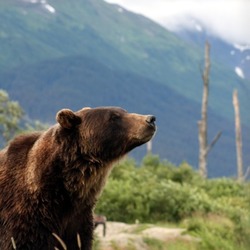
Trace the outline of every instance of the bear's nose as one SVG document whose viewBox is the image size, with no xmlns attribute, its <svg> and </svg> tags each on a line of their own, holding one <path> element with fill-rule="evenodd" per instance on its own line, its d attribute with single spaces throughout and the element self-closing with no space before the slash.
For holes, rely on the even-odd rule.
<svg viewBox="0 0 250 250">
<path fill-rule="evenodd" d="M 146 122 L 153 125 L 156 120 L 156 117 L 152 115 L 148 115 L 146 119 Z"/>
</svg>

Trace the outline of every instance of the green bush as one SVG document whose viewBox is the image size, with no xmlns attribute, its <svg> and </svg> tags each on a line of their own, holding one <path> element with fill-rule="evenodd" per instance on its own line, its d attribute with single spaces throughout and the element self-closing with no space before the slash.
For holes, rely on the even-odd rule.
<svg viewBox="0 0 250 250">
<path fill-rule="evenodd" d="M 141 166 L 136 165 L 135 161 L 128 158 L 123 161 L 119 162 L 112 172 L 107 184 L 100 199 L 97 204 L 96 212 L 105 214 L 110 221 L 136 222 L 135 221 L 155 223 L 168 221 L 182 224 L 188 231 L 201 240 L 197 249 L 202 250 L 232 249 L 246 250 L 250 244 L 250 183 L 242 184 L 230 178 L 210 179 L 206 180 L 200 177 L 197 172 L 193 170 L 191 166 L 184 162 L 178 167 L 167 161 L 160 161 L 159 156 L 149 155 L 142 162 Z"/>
<path fill-rule="evenodd" d="M 222 249 L 220 250 L 248 249 L 249 243 L 249 224 L 245 225 L 240 222 L 239 224 L 235 222 L 226 216 L 213 214 L 208 214 L 204 216 L 197 215 L 190 217 L 183 222 L 183 226 L 187 228 L 188 232 L 195 236 L 200 238 L 199 247 L 200 250 L 215 250 Z"/>
<path fill-rule="evenodd" d="M 240 197 L 245 196 L 244 191 L 244 185 L 232 179 L 228 178 L 219 178 L 221 179 L 217 179 L 207 180 L 204 184 L 202 188 L 212 197 L 214 198 L 225 197 L 225 196 L 228 197 L 236 196 Z"/>
<path fill-rule="evenodd" d="M 144 158 L 141 166 L 137 166 L 134 160 L 128 158 L 123 161 L 119 162 L 112 172 L 101 198 L 97 206 L 96 211 L 106 214 L 110 220 L 117 220 L 127 222 L 131 222 L 138 220 L 143 222 L 162 221 L 173 221 L 177 222 L 194 213 L 206 214 L 212 212 L 225 214 L 231 218 L 235 217 L 238 214 L 249 214 L 250 204 L 250 197 L 247 190 L 249 186 L 239 183 L 232 179 L 226 178 L 207 180 L 202 179 L 185 161 L 178 168 L 166 161 L 161 162 L 158 156 L 150 155 Z"/>
</svg>

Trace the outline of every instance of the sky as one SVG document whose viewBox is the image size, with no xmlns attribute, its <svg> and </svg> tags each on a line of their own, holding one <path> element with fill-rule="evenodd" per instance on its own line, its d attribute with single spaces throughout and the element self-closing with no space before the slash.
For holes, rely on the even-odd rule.
<svg viewBox="0 0 250 250">
<path fill-rule="evenodd" d="M 142 14 L 154 20 L 171 30 L 176 30 L 185 27 L 194 27 L 193 22 L 189 20 L 198 20 L 201 26 L 199 28 L 203 27 L 209 32 L 217 36 L 230 43 L 245 44 L 250 44 L 250 0 L 105 0 L 110 3 L 116 3 L 127 9 L 137 13 Z"/>
</svg>

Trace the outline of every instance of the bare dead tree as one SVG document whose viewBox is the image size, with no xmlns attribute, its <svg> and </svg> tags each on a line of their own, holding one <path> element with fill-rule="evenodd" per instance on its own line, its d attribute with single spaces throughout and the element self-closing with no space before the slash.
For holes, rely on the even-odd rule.
<svg viewBox="0 0 250 250">
<path fill-rule="evenodd" d="M 152 140 L 148 141 L 146 145 L 147 147 L 147 153 L 148 155 L 152 154 Z"/>
<path fill-rule="evenodd" d="M 201 119 L 198 123 L 198 128 L 199 132 L 198 136 L 199 144 L 199 171 L 201 176 L 205 178 L 207 177 L 207 158 L 208 154 L 211 150 L 220 137 L 222 133 L 221 131 L 217 134 L 210 145 L 208 145 L 207 134 L 207 109 L 208 105 L 209 87 L 209 76 L 211 64 L 210 61 L 210 44 L 206 41 L 205 48 L 205 63 L 204 70 L 202 74 L 203 84 L 203 95 L 202 100 L 201 115 Z"/>
<path fill-rule="evenodd" d="M 244 180 L 246 180 L 250 175 L 250 166 L 249 166 L 246 171 L 244 176 Z"/>
<path fill-rule="evenodd" d="M 237 90 L 234 90 L 233 95 L 233 102 L 235 114 L 235 126 L 236 144 L 237 162 L 237 167 L 238 177 L 237 175 L 238 181 L 242 182 L 244 180 L 243 167 L 242 148 L 242 137 L 241 128 L 240 113 L 239 102 L 238 98 L 238 94 Z"/>
</svg>

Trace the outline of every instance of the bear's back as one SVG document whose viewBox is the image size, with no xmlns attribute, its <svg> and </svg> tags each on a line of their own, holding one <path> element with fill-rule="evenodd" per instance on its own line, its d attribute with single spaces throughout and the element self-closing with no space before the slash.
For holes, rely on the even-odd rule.
<svg viewBox="0 0 250 250">
<path fill-rule="evenodd" d="M 30 134 L 18 136 L 10 142 L 9 146 L 1 151 L 0 152 L 0 167 L 2 170 L 7 167 L 8 169 L 6 170 L 10 170 L 12 168 L 17 168 L 17 169 L 25 166 L 26 164 L 28 154 L 30 150 L 39 137 L 41 133 L 39 132 L 38 132 Z"/>
<path fill-rule="evenodd" d="M 10 142 L 8 146 L 4 149 L 0 151 L 0 194 L 1 192 L 0 201 L 0 234 L 2 234 L 2 237 L 0 241 L 0 249 L 11 249 L 11 245 L 10 238 L 14 225 L 8 218 L 8 213 L 18 214 L 20 208 L 19 204 L 22 204 L 23 198 L 20 194 L 24 184 L 23 181 L 24 177 L 21 176 L 25 174 L 24 167 L 25 169 L 26 165 L 28 154 L 30 150 L 39 137 L 41 133 L 31 133 L 33 134 L 22 135 L 18 136 Z"/>
</svg>

